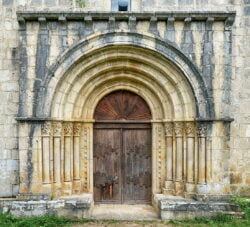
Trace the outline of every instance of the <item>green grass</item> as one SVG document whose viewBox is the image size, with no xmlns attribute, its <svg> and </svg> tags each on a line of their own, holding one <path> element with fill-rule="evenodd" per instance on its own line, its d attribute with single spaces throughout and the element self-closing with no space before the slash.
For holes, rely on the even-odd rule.
<svg viewBox="0 0 250 227">
<path fill-rule="evenodd" d="M 31 227 L 42 226 L 46 227 L 63 226 L 69 226 L 69 225 L 71 221 L 68 219 L 62 217 L 52 216 L 31 217 L 23 218 L 16 217 L 8 214 L 7 214 L 0 214 L 0 226 L 3 227 Z"/>
<path fill-rule="evenodd" d="M 194 219 L 179 221 L 174 220 L 168 221 L 138 221 L 130 222 L 140 225 L 138 226 L 143 226 L 149 224 L 153 226 L 157 226 L 157 224 L 170 224 L 171 226 L 200 227 L 204 226 L 221 227 L 250 227 L 250 204 L 249 200 L 244 199 L 240 198 L 234 198 L 233 201 L 238 204 L 242 209 L 244 211 L 244 215 L 242 219 L 238 219 L 233 217 L 229 215 L 220 215 L 209 218 L 198 217 Z M 85 219 L 79 220 L 74 219 L 74 220 L 62 217 L 54 216 L 29 217 L 25 218 L 17 217 L 7 214 L 0 214 L 0 227 L 52 227 L 67 226 L 71 226 L 89 223 L 91 222 L 95 222 L 99 224 L 103 224 L 105 226 L 110 225 L 115 226 L 113 225 L 119 224 L 116 226 L 122 226 L 122 221 L 111 220 L 105 221 L 101 221 Z M 125 223 L 130 223 L 129 221 Z"/>
<path fill-rule="evenodd" d="M 175 225 L 176 226 L 183 226 L 187 227 L 196 226 L 194 227 L 203 226 L 222 227 L 249 227 L 250 225 L 250 219 L 242 218 L 244 219 L 239 219 L 235 218 L 230 215 L 219 215 L 209 218 L 207 218 L 199 217 L 192 220 L 176 221 L 170 221 L 170 223 Z"/>
</svg>

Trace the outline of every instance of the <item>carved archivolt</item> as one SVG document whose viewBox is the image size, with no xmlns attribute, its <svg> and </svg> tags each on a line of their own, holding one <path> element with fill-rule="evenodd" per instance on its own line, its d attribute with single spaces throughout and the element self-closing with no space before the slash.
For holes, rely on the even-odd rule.
<svg viewBox="0 0 250 227">
<path fill-rule="evenodd" d="M 64 80 L 60 81 L 60 76 L 54 77 L 58 84 L 56 89 L 60 89 L 61 93 L 54 93 L 53 89 L 48 94 L 53 95 L 46 98 L 51 106 L 51 117 L 64 120 L 59 127 L 60 122 L 45 123 L 42 129 L 44 154 L 50 153 L 42 160 L 53 165 L 55 151 L 53 146 L 55 142 L 51 137 L 57 137 L 56 143 L 60 148 L 60 182 L 67 182 L 67 190 L 82 192 L 91 192 L 92 182 L 91 183 L 92 171 L 91 156 L 93 142 L 92 133 L 92 123 L 71 122 L 71 119 L 82 120 L 92 122 L 95 108 L 103 97 L 118 90 L 126 90 L 136 93 L 145 100 L 151 111 L 153 123 L 154 130 L 152 151 L 155 155 L 153 162 L 155 171 L 153 179 L 154 190 L 161 194 L 162 188 L 172 193 L 184 193 L 186 183 L 197 184 L 197 182 L 206 183 L 206 178 L 209 167 L 205 161 L 209 153 L 207 143 L 207 127 L 205 123 L 192 121 L 196 114 L 195 99 L 190 85 L 184 77 L 188 76 L 176 70 L 175 66 L 156 53 L 152 55 L 150 50 L 131 46 L 114 46 L 86 54 L 86 58 L 77 62 L 72 71 L 64 72 Z M 54 182 L 53 175 L 54 168 L 49 167 L 50 171 L 43 175 L 47 182 Z M 65 83 L 65 81 L 74 81 L 70 84 Z M 107 57 L 113 60 L 107 63 Z M 167 122 L 162 119 L 174 119 Z M 79 182 L 73 182 L 80 177 Z M 114 75 L 114 66 L 117 70 Z M 102 107 L 106 109 L 105 102 Z M 45 139 L 49 136 L 51 141 Z M 72 99 L 72 103 L 67 102 Z M 79 156 L 80 162 L 77 162 Z"/>
</svg>

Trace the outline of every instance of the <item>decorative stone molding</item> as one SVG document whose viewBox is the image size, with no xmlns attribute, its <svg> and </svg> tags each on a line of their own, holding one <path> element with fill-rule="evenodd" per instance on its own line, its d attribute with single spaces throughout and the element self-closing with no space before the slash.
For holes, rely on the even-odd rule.
<svg viewBox="0 0 250 227">
<path fill-rule="evenodd" d="M 195 136 L 195 127 L 194 122 L 189 122 L 185 123 L 185 132 L 186 136 L 191 137 Z"/>
<path fill-rule="evenodd" d="M 206 137 L 207 135 L 207 124 L 203 123 L 201 124 L 199 124 L 197 131 L 198 136 L 201 137 Z"/>
<path fill-rule="evenodd" d="M 45 122 L 42 126 L 42 135 L 45 136 L 50 136 L 51 134 L 51 123 L 49 122 Z"/>
<path fill-rule="evenodd" d="M 168 136 L 173 136 L 173 123 L 165 123 L 165 135 Z"/>
<path fill-rule="evenodd" d="M 153 134 L 153 147 L 152 145 L 153 152 L 152 150 L 153 156 L 152 161 L 153 167 L 153 171 L 154 169 L 157 171 L 153 172 L 153 191 L 157 193 L 161 193 L 165 183 L 165 147 L 166 149 L 165 141 L 165 132 L 164 125 L 161 123 L 154 123 L 152 124 Z"/>
<path fill-rule="evenodd" d="M 72 136 L 73 130 L 73 124 L 71 123 L 65 123 L 64 126 L 64 136 Z"/>
<path fill-rule="evenodd" d="M 62 123 L 60 122 L 54 122 L 53 125 L 53 135 L 56 136 L 61 136 L 62 132 Z"/>
<path fill-rule="evenodd" d="M 183 122 L 175 122 L 174 127 L 174 131 L 176 136 L 178 137 L 179 136 L 183 136 Z"/>
<path fill-rule="evenodd" d="M 91 185 L 93 174 L 93 169 L 92 169 L 89 167 L 93 165 L 92 161 L 90 162 L 90 158 L 93 154 L 92 138 L 93 130 L 93 124 L 85 123 L 87 124 L 83 124 L 83 145 L 81 151 L 81 167 L 82 185 L 82 189 L 85 193 L 86 192 L 94 190 L 92 189 L 93 185 Z M 92 160 L 93 160 L 92 158 L 91 159 Z"/>
<path fill-rule="evenodd" d="M 235 12 L 181 12 L 135 13 L 127 12 L 119 13 L 101 12 L 43 12 L 18 12 L 18 20 L 20 24 L 20 28 L 24 28 L 27 21 L 39 21 L 41 35 L 46 33 L 41 29 L 47 29 L 47 21 L 58 21 L 58 23 L 65 23 L 69 21 L 82 21 L 84 29 L 84 34 L 80 36 L 81 40 L 73 45 L 55 60 L 54 64 L 49 69 L 47 74 L 43 72 L 41 91 L 45 91 L 37 96 L 41 99 L 36 103 L 43 112 L 34 116 L 48 116 L 48 118 L 19 118 L 20 121 L 35 122 L 45 122 L 42 126 L 42 157 L 39 163 L 43 170 L 43 178 L 42 183 L 54 186 L 51 190 L 72 193 L 92 192 L 92 167 L 93 123 L 77 122 L 78 119 L 92 119 L 91 110 L 98 98 L 115 89 L 126 89 L 143 94 L 146 101 L 151 105 L 154 118 L 152 122 L 155 132 L 153 141 L 154 165 L 154 180 L 158 194 L 164 186 L 166 192 L 173 193 L 174 185 L 177 195 L 185 190 L 194 193 L 196 183 L 206 184 L 208 167 L 208 153 L 207 139 L 209 132 L 206 125 L 211 121 L 225 121 L 221 119 L 212 119 L 213 105 L 206 84 L 192 61 L 179 49 L 173 43 L 157 36 L 157 22 L 166 22 L 169 34 L 165 37 L 174 43 L 174 21 L 181 21 L 188 24 L 194 21 L 206 21 L 206 28 L 209 33 L 214 21 L 224 21 L 227 28 L 231 26 L 234 20 Z M 86 70 L 85 66 L 89 64 L 98 67 L 95 73 L 104 72 L 107 68 L 98 63 L 106 61 L 103 57 L 111 57 L 116 53 L 118 59 L 122 59 L 126 52 L 126 62 L 133 62 L 127 67 L 131 69 L 131 75 L 116 75 L 115 80 L 110 66 L 110 74 L 99 76 L 97 80 L 89 74 L 88 81 L 94 80 L 95 88 L 93 92 L 86 81 L 78 81 L 80 73 Z M 94 23 L 101 20 L 109 23 L 108 31 L 89 36 L 93 31 Z M 147 21 L 150 25 L 149 30 L 152 34 L 136 31 L 137 22 L 141 20 Z M 128 22 L 129 31 L 115 30 L 115 26 L 118 21 Z M 169 87 L 168 79 L 182 81 L 175 87 Z M 201 116 L 206 123 L 189 120 L 194 116 Z M 78 97 L 71 102 L 77 105 L 64 105 L 70 98 Z M 49 46 L 47 40 L 50 34 L 46 34 L 44 46 Z M 184 104 L 178 108 L 171 108 L 180 102 Z M 175 92 L 168 94 L 164 92 L 175 88 Z M 138 58 L 142 47 L 145 53 Z M 177 119 L 166 123 L 163 119 L 173 119 Z M 85 96 L 81 96 L 81 92 L 90 92 Z M 55 91 L 52 89 L 60 89 L 64 94 Z M 70 115 L 79 112 L 79 117 Z M 195 108 L 191 109 L 192 104 L 197 107 L 197 114 Z M 176 66 L 180 67 L 179 71 L 174 71 Z M 70 73 L 73 66 L 76 73 Z M 77 100 L 85 97 L 90 97 L 85 100 Z M 113 66 L 119 66 L 119 60 Z M 143 73 L 136 75 L 139 69 Z M 137 60 L 142 67 L 137 67 Z M 75 84 L 67 83 L 75 80 Z M 156 73 L 151 73 L 160 68 Z M 178 90 L 178 97 L 171 94 L 177 94 Z M 71 117 L 76 120 L 71 122 Z M 189 81 L 186 85 L 183 81 Z M 81 57 L 86 55 L 86 59 Z M 55 122 L 55 118 L 60 122 Z"/>
<path fill-rule="evenodd" d="M 166 177 L 165 186 L 163 190 L 164 194 L 179 195 L 189 197 L 196 193 L 197 188 L 196 185 L 199 184 L 207 184 L 208 177 L 210 179 L 211 165 L 210 148 L 207 143 L 208 131 L 208 126 L 213 122 L 205 121 L 198 122 L 196 121 L 179 121 L 177 122 L 167 122 L 164 124 L 165 128 L 166 144 Z M 172 135 L 172 129 L 175 132 Z"/>
<path fill-rule="evenodd" d="M 74 123 L 73 128 L 73 135 L 76 136 L 80 136 L 81 128 L 82 124 L 80 123 Z"/>
<path fill-rule="evenodd" d="M 153 16 L 156 20 L 161 21 L 165 21 L 169 18 L 175 18 L 175 20 L 179 20 L 183 21 L 186 18 L 191 18 L 197 21 L 205 21 L 209 18 L 213 18 L 219 21 L 224 21 L 228 19 L 230 22 L 235 19 L 236 11 L 191 11 L 187 12 L 183 11 L 159 12 L 144 12 L 140 13 L 132 12 L 88 12 L 66 11 L 62 12 L 58 11 L 54 11 L 50 10 L 51 11 L 17 11 L 18 18 L 23 18 L 26 20 L 38 20 L 38 18 L 43 17 L 49 20 L 58 20 L 59 17 L 65 17 L 69 20 L 82 20 L 88 17 L 92 20 L 109 20 L 110 14 L 112 14 L 112 17 L 116 18 L 120 20 L 128 20 L 130 16 L 134 17 L 138 20 L 146 20 L 150 21 Z"/>
</svg>

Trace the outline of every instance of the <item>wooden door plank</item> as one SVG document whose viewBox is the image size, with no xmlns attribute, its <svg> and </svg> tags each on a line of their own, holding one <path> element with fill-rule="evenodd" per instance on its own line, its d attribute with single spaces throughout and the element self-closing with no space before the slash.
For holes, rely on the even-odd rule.
<svg viewBox="0 0 250 227">
<path fill-rule="evenodd" d="M 105 96 L 98 104 L 95 110 L 94 117 L 95 120 L 133 120 L 137 121 L 142 120 L 149 120 L 152 118 L 150 109 L 145 101 L 138 95 L 129 91 L 125 90 L 120 90 L 111 93 Z"/>
<path fill-rule="evenodd" d="M 151 168 L 152 170 L 151 163 L 151 129 L 138 129 L 134 130 L 128 129 L 123 129 L 123 147 L 125 167 L 122 174 L 124 174 L 124 203 L 147 203 L 151 202 L 151 196 L 152 192 L 151 183 L 151 175 L 152 177 Z"/>
<path fill-rule="evenodd" d="M 121 144 L 120 140 L 121 136 L 121 133 L 119 129 L 95 129 L 94 132 L 94 178 L 94 198 L 95 202 L 112 202 L 121 203 L 121 187 L 122 183 L 121 172 Z"/>
</svg>

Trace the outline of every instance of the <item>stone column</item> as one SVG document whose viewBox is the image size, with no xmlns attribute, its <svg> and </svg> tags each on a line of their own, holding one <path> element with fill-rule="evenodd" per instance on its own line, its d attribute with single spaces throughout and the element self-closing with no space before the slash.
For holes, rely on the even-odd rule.
<svg viewBox="0 0 250 227">
<path fill-rule="evenodd" d="M 185 125 L 186 144 L 186 188 L 185 186 L 187 194 L 193 193 L 195 189 L 195 131 L 196 133 L 195 127 L 195 123 L 193 122 L 187 122 Z"/>
<path fill-rule="evenodd" d="M 205 184 L 206 182 L 206 142 L 207 128 L 206 124 L 203 123 L 198 126 L 198 183 L 201 184 Z"/>
<path fill-rule="evenodd" d="M 81 190 L 80 177 L 80 137 L 81 127 L 81 123 L 76 123 L 74 124 L 73 133 L 73 170 L 73 189 L 74 193 L 78 193 L 79 194 Z"/>
<path fill-rule="evenodd" d="M 73 147 L 72 141 L 73 129 L 73 123 L 69 122 L 65 123 L 64 124 L 64 172 L 63 170 L 64 178 L 64 187 L 63 185 L 64 190 L 63 194 L 66 195 L 71 195 L 72 191 L 72 183 L 73 169 L 72 171 L 73 165 L 73 151 L 72 147 Z"/>
<path fill-rule="evenodd" d="M 62 123 L 60 122 L 54 122 L 53 125 L 53 149 L 54 163 L 53 161 L 54 170 L 53 174 L 54 184 L 53 189 L 56 190 L 60 189 L 61 187 L 61 145 L 62 127 Z"/>
<path fill-rule="evenodd" d="M 165 127 L 166 145 L 166 178 L 165 185 L 164 194 L 168 194 L 172 195 L 174 194 L 173 175 L 173 168 L 174 164 L 173 148 L 173 123 L 171 122 L 167 122 L 169 123 L 165 123 Z"/>
<path fill-rule="evenodd" d="M 176 142 L 175 149 L 175 191 L 176 195 L 182 195 L 184 191 L 183 184 L 183 161 L 183 138 L 183 122 L 176 122 L 174 126 L 175 136 L 175 144 Z"/>
</svg>

